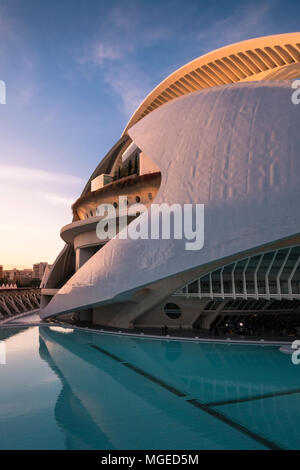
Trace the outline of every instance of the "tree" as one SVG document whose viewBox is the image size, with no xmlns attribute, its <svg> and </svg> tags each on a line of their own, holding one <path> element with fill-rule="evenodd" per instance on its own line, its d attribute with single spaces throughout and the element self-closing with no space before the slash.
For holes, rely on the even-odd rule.
<svg viewBox="0 0 300 470">
<path fill-rule="evenodd" d="M 41 282 L 42 281 L 38 278 L 33 278 L 30 283 L 31 286 L 34 287 L 39 287 Z"/>
</svg>

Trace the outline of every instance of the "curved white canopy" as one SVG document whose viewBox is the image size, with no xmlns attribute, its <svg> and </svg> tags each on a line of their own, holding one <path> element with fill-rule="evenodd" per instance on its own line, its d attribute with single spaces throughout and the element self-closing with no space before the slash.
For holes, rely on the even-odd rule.
<svg viewBox="0 0 300 470">
<path fill-rule="evenodd" d="M 185 251 L 185 240 L 125 240 L 113 239 L 84 264 L 60 290 L 41 313 L 42 318 L 107 302 L 129 291 L 192 268 L 278 240 L 300 233 L 299 193 L 300 183 L 300 136 L 299 129 L 300 107 L 291 103 L 291 85 L 290 81 L 274 82 L 263 81 L 229 85 L 193 93 L 174 101 L 152 113 L 130 129 L 129 133 L 134 142 L 161 168 L 162 176 L 161 186 L 155 202 L 172 204 L 205 203 L 205 237 L 204 248 L 199 251 Z"/>
</svg>

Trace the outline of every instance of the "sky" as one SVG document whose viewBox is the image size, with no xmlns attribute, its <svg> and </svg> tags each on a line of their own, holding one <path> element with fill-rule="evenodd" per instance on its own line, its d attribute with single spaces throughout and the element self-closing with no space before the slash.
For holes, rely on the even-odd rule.
<svg viewBox="0 0 300 470">
<path fill-rule="evenodd" d="M 164 78 L 179 67 L 202 54 L 234 42 L 265 35 L 299 31 L 300 0 L 235 1 L 209 0 L 82 0 L 0 0 L 0 79 L 6 83 L 6 104 L 0 104 L 0 264 L 6 269 L 32 267 L 33 263 L 41 261 L 52 263 L 63 246 L 59 233 L 62 226 L 72 222 L 71 205 L 79 196 L 90 174 L 120 136 L 133 112 L 146 95 Z"/>
</svg>

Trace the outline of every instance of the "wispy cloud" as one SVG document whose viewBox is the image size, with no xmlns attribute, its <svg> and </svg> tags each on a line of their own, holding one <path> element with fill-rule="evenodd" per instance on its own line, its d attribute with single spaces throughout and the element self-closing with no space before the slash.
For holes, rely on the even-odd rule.
<svg viewBox="0 0 300 470">
<path fill-rule="evenodd" d="M 113 60 L 122 58 L 122 52 L 119 48 L 103 44 L 101 42 L 95 46 L 94 55 L 95 62 L 100 65 L 101 64 L 107 59 Z"/>
<path fill-rule="evenodd" d="M 271 7 L 270 1 L 265 3 L 242 5 L 237 8 L 227 16 L 210 24 L 195 36 L 196 40 L 201 41 L 203 50 L 209 51 L 216 47 L 220 47 L 253 37 L 265 34 L 266 25 L 268 21 L 268 14 Z"/>
<path fill-rule="evenodd" d="M 33 93 L 32 89 L 28 88 L 23 88 L 25 89 L 21 89 L 19 93 L 20 101 L 24 106 L 26 106 L 30 104 L 32 100 L 33 94 Z"/>
<path fill-rule="evenodd" d="M 1 72 L 4 73 L 9 81 L 7 84 L 8 90 L 8 97 L 9 103 L 14 102 L 19 108 L 26 107 L 32 103 L 34 93 L 38 87 L 37 83 L 36 70 L 33 50 L 27 39 L 26 41 L 22 23 L 13 15 L 8 13 L 9 9 L 9 4 L 0 5 L 0 44 Z"/>
<path fill-rule="evenodd" d="M 105 73 L 104 79 L 114 92 L 121 99 L 123 112 L 128 117 L 130 116 L 145 97 L 149 91 L 149 87 L 145 86 L 145 82 L 147 85 L 147 80 L 142 71 L 133 63 L 124 63 L 121 68 L 109 68 Z"/>
<path fill-rule="evenodd" d="M 53 193 L 47 193 L 43 194 L 43 196 L 46 200 L 54 204 L 54 205 L 67 207 L 70 208 L 74 201 L 72 198 L 66 197 Z"/>
<path fill-rule="evenodd" d="M 76 60 L 78 64 L 83 65 L 89 64 L 98 65 L 103 65 L 106 60 L 110 60 L 110 61 L 124 58 L 124 51 L 119 47 L 115 45 L 107 44 L 104 42 L 98 42 L 88 46 L 77 55 Z"/>
<path fill-rule="evenodd" d="M 47 261 L 52 262 L 64 244 L 59 236 L 59 228 L 72 221 L 71 205 L 80 193 L 83 181 L 79 177 L 61 173 L 48 172 L 37 168 L 30 168 L 15 166 L 8 166 L 0 165 L 0 200 L 5 201 L 1 207 L 0 234 L 0 262 L 5 265 L 13 263 L 30 266 L 33 261 L 44 260 L 47 252 Z M 8 246 L 14 248 L 9 250 Z"/>
<path fill-rule="evenodd" d="M 7 49 L 9 42 L 15 41 L 17 39 L 17 35 L 15 27 L 10 17 L 8 16 L 6 11 L 3 5 L 0 5 L 0 54 L 3 54 L 2 55 L 7 52 Z"/>
<path fill-rule="evenodd" d="M 11 232 L 24 234 L 24 232 L 30 234 L 35 235 L 35 236 L 39 234 L 44 233 L 44 234 L 48 232 L 48 231 L 49 230 L 34 226 L 11 224 L 2 224 L 1 222 L 0 226 L 1 232 L 4 231 L 11 231 Z"/>
<path fill-rule="evenodd" d="M 128 4 L 125 10 L 119 6 L 114 7 L 103 20 L 93 42 L 84 46 L 81 51 L 77 51 L 76 60 L 79 65 L 85 66 L 90 65 L 99 68 L 102 72 L 103 79 L 117 96 L 122 104 L 122 109 L 128 118 L 131 114 L 146 95 L 151 87 L 148 76 L 144 72 L 135 56 L 140 49 L 149 47 L 166 39 L 170 40 L 170 31 L 166 25 L 156 25 L 154 21 L 146 21 L 145 16 L 146 12 L 139 9 L 137 5 L 133 5 Z"/>
<path fill-rule="evenodd" d="M 83 183 L 82 179 L 78 177 L 66 174 L 50 172 L 43 170 L 35 168 L 31 168 L 15 166 L 10 166 L 0 165 L 0 180 L 14 181 L 19 180 L 26 181 L 24 180 L 35 182 L 63 183 L 65 185 L 79 185 Z"/>
<path fill-rule="evenodd" d="M 218 7 L 216 17 L 212 13 L 204 23 L 200 16 L 198 20 L 192 7 L 183 13 L 185 23 L 189 21 L 190 29 L 183 28 L 180 20 L 171 15 L 168 22 L 157 21 L 155 10 L 145 9 L 140 9 L 137 4 L 130 4 L 125 10 L 119 6 L 112 8 L 107 16 L 100 23 L 98 32 L 92 42 L 85 45 L 77 61 L 83 68 L 85 73 L 87 64 L 101 71 L 104 80 L 121 102 L 124 113 L 129 117 L 153 86 L 153 82 L 142 69 L 139 53 L 142 49 L 144 55 L 148 47 L 158 44 L 163 45 L 164 41 L 170 43 L 173 38 L 176 44 L 180 41 L 200 44 L 199 54 L 204 53 L 221 46 L 264 34 L 272 1 L 268 0 L 259 4 L 247 3 L 228 9 L 231 14 L 220 16 L 220 11 Z M 197 28 L 196 24 L 200 20 L 201 28 Z M 169 9 L 164 5 L 164 15 Z"/>
</svg>

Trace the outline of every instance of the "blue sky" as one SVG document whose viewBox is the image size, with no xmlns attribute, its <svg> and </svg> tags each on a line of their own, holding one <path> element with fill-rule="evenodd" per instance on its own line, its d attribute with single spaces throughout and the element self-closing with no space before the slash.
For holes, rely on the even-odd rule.
<svg viewBox="0 0 300 470">
<path fill-rule="evenodd" d="M 142 99 L 164 78 L 178 67 L 202 54 L 227 44 L 253 37 L 299 30 L 300 2 L 293 0 L 248 1 L 154 0 L 150 1 L 136 0 L 0 0 L 0 79 L 7 83 L 7 105 L 0 105 L 0 181 L 1 212 L 0 233 L 0 264 L 7 266 L 30 266 L 34 262 L 45 260 L 52 262 L 63 244 L 59 237 L 59 227 L 71 221 L 70 203 L 79 195 L 86 180 L 97 164 L 119 137 L 130 116 Z"/>
</svg>

